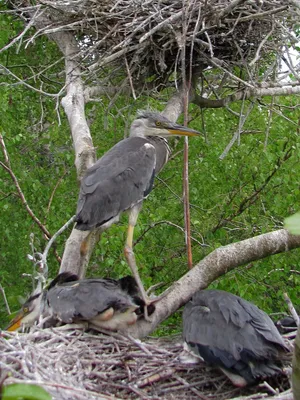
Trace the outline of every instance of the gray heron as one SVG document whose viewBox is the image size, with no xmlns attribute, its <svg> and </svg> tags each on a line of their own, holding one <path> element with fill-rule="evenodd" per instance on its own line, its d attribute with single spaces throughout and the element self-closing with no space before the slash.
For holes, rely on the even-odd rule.
<svg viewBox="0 0 300 400">
<path fill-rule="evenodd" d="M 94 279 L 94 278 L 79 280 L 77 276 L 68 272 L 60 273 L 44 290 L 37 288 L 24 304 L 21 310 L 6 329 L 9 331 L 14 331 L 22 327 L 26 328 L 31 326 L 41 318 L 46 321 L 51 326 L 63 323 L 65 324 L 87 322 L 89 327 L 102 328 L 113 331 L 120 330 L 125 330 L 130 325 L 134 324 L 137 320 L 142 315 L 144 307 L 144 302 L 138 295 L 138 291 L 136 283 L 133 278 L 129 276 L 116 280 L 107 278 L 105 279 Z M 154 310 L 154 305 L 148 306 L 148 313 L 151 314 Z"/>
<path fill-rule="evenodd" d="M 201 133 L 194 130 L 172 122 L 162 115 L 155 112 L 144 111 L 140 113 L 131 125 L 129 137 L 119 142 L 106 153 L 90 168 L 86 171 L 86 175 L 82 178 L 76 214 L 76 222 L 75 229 L 86 231 L 92 231 L 97 228 L 100 234 L 114 223 L 119 221 L 120 215 L 126 210 L 129 215 L 129 220 L 126 243 L 124 252 L 143 299 L 148 304 L 152 301 L 148 299 L 139 275 L 133 251 L 133 239 L 134 229 L 143 201 L 149 194 L 152 189 L 155 175 L 158 174 L 168 160 L 170 151 L 166 138 L 173 136 L 195 136 Z M 89 234 L 81 246 L 81 255 L 86 253 Z"/>
<path fill-rule="evenodd" d="M 288 349 L 274 324 L 268 315 L 253 304 L 233 294 L 219 290 L 204 290 L 196 293 L 186 305 L 183 312 L 183 336 L 185 347 L 190 353 L 212 365 L 220 368 L 236 386 L 242 387 L 248 384 L 253 384 L 258 379 L 278 374 L 281 370 L 279 364 Z"/>
</svg>

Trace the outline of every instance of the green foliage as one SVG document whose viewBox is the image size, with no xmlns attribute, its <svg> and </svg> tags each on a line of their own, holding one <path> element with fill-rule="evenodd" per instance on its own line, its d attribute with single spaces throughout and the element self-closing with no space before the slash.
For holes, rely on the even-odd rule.
<svg viewBox="0 0 300 400">
<path fill-rule="evenodd" d="M 0 78 L 0 132 L 4 139 L 10 159 L 11 166 L 30 208 L 51 233 L 55 233 L 59 228 L 75 212 L 77 193 L 76 173 L 73 166 L 74 158 L 72 142 L 67 121 L 63 119 L 61 125 L 57 123 L 56 100 L 18 84 L 12 76 L 1 73 Z M 46 242 L 40 229 L 25 210 L 10 175 L 0 166 L 0 209 L 1 215 L 0 238 L 0 282 L 5 290 L 7 298 L 12 310 L 19 309 L 18 295 L 26 296 L 32 291 L 31 279 L 21 277 L 23 273 L 32 273 L 32 265 L 26 256 L 31 250 L 29 245 L 31 232 L 35 235 L 35 246 L 37 251 L 43 251 Z M 48 78 L 60 70 L 58 62 L 34 79 L 33 76 L 41 67 L 52 64 L 54 60 L 61 57 L 55 45 L 44 38 L 37 38 L 34 44 L 25 50 L 21 48 L 17 54 L 14 47 L 0 54 L 0 64 L 7 66 L 19 77 L 38 90 L 42 87 L 45 92 L 54 93 L 60 90 L 62 83 L 58 79 Z M 1 47 L 15 37 L 22 28 L 23 23 L 6 14 L 2 14 L 0 21 L 0 43 Z M 0 296 L 0 327 L 7 323 L 6 309 L 2 296 Z M 50 272 L 52 276 L 58 271 L 58 263 L 52 252 L 49 259 Z M 57 251 L 61 256 L 68 231 L 57 240 Z M 5 162 L 2 152 L 0 152 L 0 161 Z M 66 196 L 70 201 L 66 202 Z"/>
<path fill-rule="evenodd" d="M 41 387 L 33 384 L 15 383 L 17 384 L 12 384 L 3 386 L 2 391 L 2 400 L 51 400 L 52 396 Z"/>
</svg>

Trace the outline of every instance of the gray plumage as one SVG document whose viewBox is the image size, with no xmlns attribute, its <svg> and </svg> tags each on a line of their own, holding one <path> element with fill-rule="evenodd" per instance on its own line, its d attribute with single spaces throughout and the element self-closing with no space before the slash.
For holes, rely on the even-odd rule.
<svg viewBox="0 0 300 400">
<path fill-rule="evenodd" d="M 154 176 L 156 169 L 156 155 L 155 148 L 148 139 L 137 137 L 131 137 L 120 142 L 116 145 L 93 165 L 86 173 L 81 182 L 79 198 L 76 214 L 76 229 L 83 230 L 90 230 L 100 226 L 116 217 L 122 212 L 130 208 L 140 202 L 148 195 L 152 188 Z M 165 151 L 164 157 L 167 158 L 167 151 L 164 147 Z"/>
<path fill-rule="evenodd" d="M 134 303 L 131 297 L 125 292 L 121 288 L 118 281 L 105 279 L 84 279 L 81 280 L 59 284 L 45 292 L 45 299 L 50 311 L 52 317 L 64 323 L 69 323 L 83 321 L 88 321 L 93 319 L 107 310 L 113 308 L 114 312 L 124 313 L 130 309 L 134 311 L 138 309 L 138 305 Z"/>
<path fill-rule="evenodd" d="M 205 290 L 197 292 L 184 308 L 183 317 L 183 338 L 192 352 L 209 363 L 221 367 L 225 371 L 241 376 L 247 384 L 255 382 L 257 378 L 273 375 L 279 372 L 278 360 L 282 354 L 288 350 L 282 338 L 268 315 L 253 304 L 239 297 L 227 292 L 218 290 Z"/>
</svg>

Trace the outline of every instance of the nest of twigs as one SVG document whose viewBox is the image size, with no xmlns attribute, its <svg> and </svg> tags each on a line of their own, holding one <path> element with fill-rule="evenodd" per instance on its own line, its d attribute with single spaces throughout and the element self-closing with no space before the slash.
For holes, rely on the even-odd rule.
<svg viewBox="0 0 300 400">
<path fill-rule="evenodd" d="M 180 337 L 176 337 L 165 339 L 149 339 L 143 342 L 119 335 L 110 336 L 102 334 L 87 333 L 80 330 L 62 328 L 43 329 L 35 328 L 29 333 L 23 334 L 3 332 L 0 341 L 0 364 L 2 372 L 2 376 L 9 373 L 9 377 L 5 380 L 5 384 L 23 382 L 41 385 L 57 400 L 120 399 L 227 399 L 245 396 L 250 399 L 268 398 L 272 394 L 281 393 L 290 394 L 290 386 L 288 378 L 284 375 L 258 386 L 241 389 L 233 387 L 221 372 L 203 363 L 186 365 L 181 363 L 178 357 L 182 351 L 182 345 Z"/>
<path fill-rule="evenodd" d="M 56 34 L 61 31 L 68 31 L 73 33 L 80 44 L 80 59 L 86 68 L 85 76 L 93 79 L 107 76 L 109 67 L 111 73 L 110 78 L 124 78 L 124 70 L 135 87 L 150 87 L 160 88 L 168 86 L 168 82 L 182 79 L 182 65 L 181 60 L 183 54 L 185 71 L 201 71 L 209 66 L 229 70 L 234 66 L 242 67 L 247 75 L 251 69 L 256 69 L 255 62 L 259 58 L 264 59 L 266 68 L 273 63 L 281 48 L 297 41 L 292 34 L 292 28 L 299 18 L 296 10 L 287 0 L 264 0 L 243 1 L 221 0 L 99 0 L 71 1 L 57 0 L 38 0 L 35 6 L 24 7 L 25 1 L 10 1 L 19 14 L 39 28 L 33 37 L 45 34 Z M 35 18 L 38 22 L 31 21 Z"/>
</svg>

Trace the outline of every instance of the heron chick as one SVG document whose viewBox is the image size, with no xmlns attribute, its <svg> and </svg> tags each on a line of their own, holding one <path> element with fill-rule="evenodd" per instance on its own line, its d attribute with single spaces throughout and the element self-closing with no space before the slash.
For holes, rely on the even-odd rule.
<svg viewBox="0 0 300 400">
<path fill-rule="evenodd" d="M 22 328 L 30 327 L 41 318 L 47 320 L 46 325 L 55 326 L 62 323 L 66 324 L 87 322 L 89 327 L 96 328 L 102 328 L 113 331 L 124 330 L 130 325 L 134 324 L 142 314 L 144 309 L 144 302 L 138 295 L 138 291 L 136 283 L 131 276 L 125 277 L 119 280 L 109 279 L 85 279 L 79 280 L 77 276 L 68 272 L 65 272 L 58 275 L 43 291 L 37 290 L 32 294 L 24 304 L 21 310 L 6 329 L 12 331 Z M 154 305 L 148 306 L 148 313 L 151 314 L 154 310 Z"/>
<path fill-rule="evenodd" d="M 210 364 L 218 367 L 225 373 L 235 386 L 243 387 L 248 384 L 254 384 L 256 380 L 281 373 L 280 362 L 286 355 L 289 350 L 269 316 L 253 304 L 233 294 L 219 290 L 204 290 L 196 293 L 186 305 L 183 312 L 183 339 L 189 352 Z"/>
<path fill-rule="evenodd" d="M 129 137 L 119 142 L 106 153 L 90 168 L 86 172 L 81 181 L 80 193 L 77 208 L 75 229 L 86 231 L 92 231 L 98 228 L 100 233 L 119 220 L 120 216 L 124 211 L 128 211 L 129 217 L 129 223 L 125 248 L 124 252 L 143 299 L 149 305 L 152 300 L 148 299 L 138 272 L 133 251 L 133 233 L 143 201 L 152 190 L 154 178 L 160 171 L 168 160 L 170 151 L 166 138 L 173 136 L 198 136 L 200 132 L 172 122 L 159 113 L 146 111 L 140 113 L 131 125 Z M 82 255 L 86 254 L 89 234 L 80 247 Z"/>
</svg>

